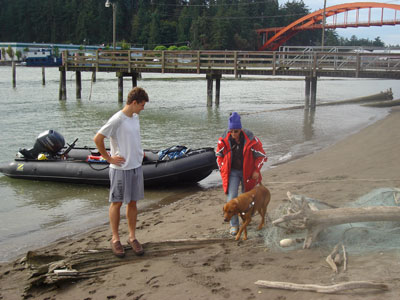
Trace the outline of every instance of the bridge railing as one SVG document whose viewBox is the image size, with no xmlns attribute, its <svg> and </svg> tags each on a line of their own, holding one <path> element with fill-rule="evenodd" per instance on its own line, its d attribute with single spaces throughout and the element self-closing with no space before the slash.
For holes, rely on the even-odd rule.
<svg viewBox="0 0 400 300">
<path fill-rule="evenodd" d="M 276 52 L 258 51 L 166 51 L 132 50 L 115 51 L 105 50 L 99 50 L 95 52 L 68 51 L 63 52 L 63 66 L 68 70 L 86 70 L 126 72 L 196 73 L 200 73 L 241 74 L 283 74 L 278 71 L 309 71 L 315 74 L 320 70 L 333 71 L 353 71 L 356 75 L 363 71 L 379 71 L 388 72 L 393 71 L 400 72 L 400 53 L 381 53 L 343 52 L 318 52 L 280 51 Z"/>
</svg>

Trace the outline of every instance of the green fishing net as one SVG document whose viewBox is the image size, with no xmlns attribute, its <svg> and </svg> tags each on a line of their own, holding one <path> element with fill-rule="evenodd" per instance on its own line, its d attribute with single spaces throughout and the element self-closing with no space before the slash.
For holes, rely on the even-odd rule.
<svg viewBox="0 0 400 300">
<path fill-rule="evenodd" d="M 381 221 L 383 222 L 364 222 L 343 224 L 329 227 L 323 230 L 313 242 L 312 247 L 326 248 L 330 249 L 339 243 L 343 243 L 349 253 L 360 253 L 373 252 L 387 250 L 400 249 L 400 214 L 399 221 L 395 222 Z M 273 226 L 270 222 L 264 232 L 264 237 L 265 243 L 269 248 L 282 251 L 288 251 L 302 248 L 304 239 L 306 235 L 306 230 L 294 230 L 291 226 L 286 228 Z M 353 202 L 349 203 L 346 207 L 392 206 L 400 206 L 400 189 L 396 188 L 380 188 L 372 191 Z M 289 202 L 282 205 L 269 214 L 271 220 L 275 220 L 287 214 L 291 204 Z M 327 204 L 312 198 L 304 197 L 310 206 L 315 206 L 319 209 L 332 209 L 333 207 Z M 282 247 L 279 242 L 283 239 L 291 239 L 295 242 L 289 247 Z M 293 195 L 295 199 L 300 200 L 302 195 Z"/>
</svg>

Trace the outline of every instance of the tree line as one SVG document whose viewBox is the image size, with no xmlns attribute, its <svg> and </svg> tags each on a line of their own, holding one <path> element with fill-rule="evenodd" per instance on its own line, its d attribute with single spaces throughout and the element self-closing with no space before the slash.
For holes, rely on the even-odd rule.
<svg viewBox="0 0 400 300">
<path fill-rule="evenodd" d="M 260 44 L 255 29 L 285 26 L 311 12 L 302 0 L 292 0 L 280 6 L 277 0 L 114 0 L 116 12 L 116 40 L 120 44 L 153 49 L 157 46 L 184 45 L 196 50 L 208 49 L 223 50 L 256 50 Z M 108 45 L 112 43 L 113 6 L 106 8 L 104 0 L 0 0 L 0 40 L 14 42 L 61 43 L 86 45 L 103 44 Z M 298 34 L 288 41 L 285 45 L 305 45 L 312 46 L 321 44 L 321 30 L 308 30 Z M 334 30 L 327 30 L 325 45 L 342 45 L 361 42 L 357 38 L 349 40 L 339 37 Z M 383 42 L 378 38 L 374 41 L 360 40 L 369 45 L 384 46 Z"/>
</svg>

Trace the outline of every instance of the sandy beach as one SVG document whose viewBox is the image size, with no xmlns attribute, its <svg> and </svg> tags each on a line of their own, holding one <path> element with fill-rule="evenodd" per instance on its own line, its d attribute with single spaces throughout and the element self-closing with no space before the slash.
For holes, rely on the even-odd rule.
<svg viewBox="0 0 400 300">
<path fill-rule="evenodd" d="M 322 249 L 318 247 L 282 252 L 273 250 L 265 244 L 262 232 L 256 232 L 259 216 L 254 217 L 249 229 L 249 240 L 236 242 L 228 233 L 228 225 L 223 221 L 222 208 L 226 198 L 221 187 L 197 193 L 155 210 L 139 213 L 137 236 L 147 251 L 143 257 L 135 257 L 129 249 L 124 259 L 115 258 L 109 249 L 110 229 L 105 225 L 84 234 L 64 239 L 34 252 L 49 257 L 57 255 L 61 258 L 77 257 L 82 253 L 93 253 L 97 259 L 98 273 L 78 281 L 68 281 L 24 291 L 33 271 L 20 259 L 0 266 L 0 299 L 120 299 L 280 299 L 398 299 L 400 292 L 400 252 L 396 250 L 356 255 L 349 254 L 347 270 L 334 273 L 324 260 L 332 249 Z M 339 207 L 377 188 L 384 187 L 400 187 L 400 130 L 400 108 L 394 108 L 389 116 L 326 149 L 310 155 L 266 170 L 263 174 L 263 184 L 271 190 L 272 199 L 267 211 L 271 212 L 287 200 L 287 191 L 321 200 Z M 329 285 L 353 281 L 367 281 L 385 283 L 390 288 L 386 291 L 371 289 L 359 289 L 330 294 L 312 292 L 262 288 L 253 284 L 258 280 L 266 280 L 305 284 Z M 127 227 L 124 219 L 121 224 L 122 242 L 126 245 Z M 172 243 L 168 240 L 186 240 Z M 268 145 L 263 146 L 268 154 Z"/>
</svg>

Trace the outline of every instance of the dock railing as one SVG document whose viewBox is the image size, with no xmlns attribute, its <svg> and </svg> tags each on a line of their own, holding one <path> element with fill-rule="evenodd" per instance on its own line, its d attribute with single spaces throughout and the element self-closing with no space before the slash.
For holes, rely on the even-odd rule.
<svg viewBox="0 0 400 300">
<path fill-rule="evenodd" d="M 286 52 L 244 51 L 163 51 L 137 50 L 122 50 L 118 51 L 106 50 L 98 50 L 94 52 L 70 51 L 63 52 L 63 68 L 67 71 L 90 71 L 105 72 L 138 73 L 146 72 L 159 73 L 215 74 L 252 75 L 324 76 L 341 77 L 389 78 L 400 79 L 400 53 L 371 53 L 349 52 L 310 52 L 290 51 Z"/>
</svg>

